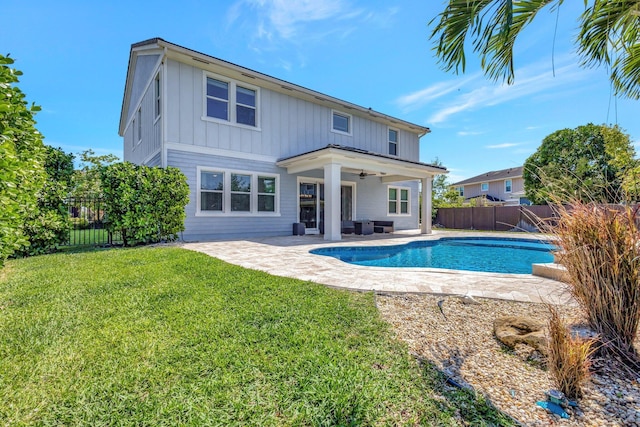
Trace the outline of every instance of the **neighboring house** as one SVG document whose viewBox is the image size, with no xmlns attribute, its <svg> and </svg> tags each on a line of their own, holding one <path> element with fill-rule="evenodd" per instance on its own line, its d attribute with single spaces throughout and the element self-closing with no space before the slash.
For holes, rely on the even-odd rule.
<svg viewBox="0 0 640 427">
<path fill-rule="evenodd" d="M 452 184 L 456 191 L 468 201 L 479 199 L 484 199 L 483 202 L 489 205 L 531 205 L 530 201 L 525 196 L 523 174 L 523 166 L 518 167 L 488 172 L 473 177 L 456 183 Z"/>
<path fill-rule="evenodd" d="M 362 219 L 394 221 L 395 230 L 420 228 L 423 233 L 431 233 L 431 215 L 419 225 L 420 199 L 423 212 L 431 212 L 431 188 L 433 175 L 447 173 L 446 168 L 419 162 L 419 140 L 429 129 L 185 48 L 158 38 L 131 45 L 119 130 L 124 140 L 124 160 L 144 165 L 179 168 L 186 175 L 190 189 L 190 201 L 186 208 L 184 240 L 291 235 L 293 223 L 304 223 L 306 233 L 324 233 L 325 240 L 341 240 L 341 221 Z M 419 189 L 425 189 L 426 198 L 419 198 Z"/>
</svg>

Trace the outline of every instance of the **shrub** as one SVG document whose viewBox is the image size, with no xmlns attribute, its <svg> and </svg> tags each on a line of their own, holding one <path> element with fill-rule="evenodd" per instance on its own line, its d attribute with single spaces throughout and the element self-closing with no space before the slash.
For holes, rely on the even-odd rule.
<svg viewBox="0 0 640 427">
<path fill-rule="evenodd" d="M 574 202 L 570 207 L 556 206 L 560 218 L 556 226 L 549 229 L 558 239 L 558 244 L 562 250 L 558 257 L 567 270 L 570 291 L 585 313 L 590 326 L 600 335 L 602 349 L 621 358 L 631 366 L 639 368 L 638 355 L 634 347 L 640 316 L 640 236 L 636 223 L 637 210 L 628 206 L 612 206 L 589 203 Z"/>
<path fill-rule="evenodd" d="M 591 339 L 573 338 L 564 321 L 560 316 L 556 308 L 549 305 L 550 316 L 549 327 L 549 345 L 547 357 L 547 366 L 557 390 L 561 391 L 568 399 L 576 399 L 582 396 L 582 389 L 590 376 L 590 357 L 595 349 L 595 341 Z"/>
<path fill-rule="evenodd" d="M 90 223 L 88 219 L 83 217 L 73 217 L 75 218 L 71 218 L 71 224 L 73 227 L 73 229 L 86 229 L 90 228 Z"/>
<path fill-rule="evenodd" d="M 189 189 L 184 175 L 179 169 L 170 167 L 164 168 L 138 166 L 128 162 L 122 162 L 103 167 L 101 171 L 101 180 L 105 206 L 106 228 L 110 231 L 120 231 L 125 246 L 141 243 L 149 243 L 176 239 L 179 232 L 184 230 L 185 206 L 188 202 Z"/>
<path fill-rule="evenodd" d="M 42 137 L 35 127 L 34 115 L 40 108 L 34 105 L 28 106 L 24 95 L 16 85 L 21 72 L 10 67 L 14 59 L 0 55 L 0 267 L 4 260 L 29 243 L 24 234 L 25 220 L 36 204 L 36 194 L 44 183 L 43 148 Z"/>
</svg>

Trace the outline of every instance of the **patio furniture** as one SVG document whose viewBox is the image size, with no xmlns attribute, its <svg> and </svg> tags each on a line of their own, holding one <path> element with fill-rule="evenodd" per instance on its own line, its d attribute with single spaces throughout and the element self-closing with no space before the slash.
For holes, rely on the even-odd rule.
<svg viewBox="0 0 640 427">
<path fill-rule="evenodd" d="M 346 234 L 353 234 L 355 231 L 355 226 L 353 221 L 347 220 L 343 220 L 341 224 L 341 233 Z"/>
<path fill-rule="evenodd" d="M 364 235 L 369 235 L 374 233 L 374 222 L 372 221 L 366 220 L 363 220 L 359 221 L 354 221 L 355 230 L 355 234 Z"/>
<path fill-rule="evenodd" d="M 304 223 L 293 223 L 293 235 L 299 235 L 297 236 L 304 235 L 305 235 L 306 232 L 305 225 Z"/>
<path fill-rule="evenodd" d="M 374 232 L 377 233 L 390 233 L 394 232 L 394 222 L 392 221 L 373 221 L 374 225 Z"/>
</svg>

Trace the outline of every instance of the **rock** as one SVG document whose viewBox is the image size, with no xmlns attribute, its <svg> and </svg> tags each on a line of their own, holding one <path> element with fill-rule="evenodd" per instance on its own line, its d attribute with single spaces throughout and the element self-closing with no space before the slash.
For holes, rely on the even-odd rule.
<svg viewBox="0 0 640 427">
<path fill-rule="evenodd" d="M 471 305 L 477 305 L 482 304 L 474 298 L 473 297 L 473 296 L 466 294 L 468 295 L 463 295 L 458 297 L 460 301 L 464 304 Z"/>
<path fill-rule="evenodd" d="M 534 348 L 546 356 L 548 343 L 545 333 L 545 325 L 534 319 L 523 317 L 508 316 L 497 318 L 494 322 L 494 333 L 497 339 L 508 347 L 513 348 L 520 343 L 528 345 Z"/>
</svg>

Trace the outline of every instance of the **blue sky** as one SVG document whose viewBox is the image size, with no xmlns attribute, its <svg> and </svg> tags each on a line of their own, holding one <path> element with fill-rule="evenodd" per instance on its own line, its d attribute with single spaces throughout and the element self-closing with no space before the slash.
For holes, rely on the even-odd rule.
<svg viewBox="0 0 640 427">
<path fill-rule="evenodd" d="M 512 87 L 489 81 L 481 74 L 477 60 L 470 52 L 465 75 L 442 72 L 433 54 L 429 23 L 444 7 L 445 1 L 309 0 L 167 1 L 143 2 L 114 0 L 107 2 L 65 1 L 6 1 L 2 7 L 5 18 L 0 29 L 0 44 L 3 54 L 10 53 L 23 74 L 19 86 L 29 101 L 42 106 L 37 125 L 47 144 L 75 153 L 91 147 L 95 152 L 122 155 L 122 141 L 117 132 L 130 47 L 132 43 L 157 37 L 350 102 L 429 127 L 433 131 L 421 140 L 421 161 L 431 162 L 437 157 L 450 171 L 450 183 L 488 171 L 518 166 L 537 149 L 544 137 L 556 131 L 589 123 L 619 124 L 630 136 L 637 150 L 640 146 L 640 102 L 613 98 L 605 69 L 580 69 L 573 42 L 583 1 L 565 1 L 558 16 L 544 9 L 516 45 L 516 80 Z"/>
</svg>

